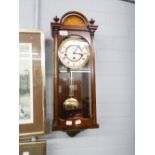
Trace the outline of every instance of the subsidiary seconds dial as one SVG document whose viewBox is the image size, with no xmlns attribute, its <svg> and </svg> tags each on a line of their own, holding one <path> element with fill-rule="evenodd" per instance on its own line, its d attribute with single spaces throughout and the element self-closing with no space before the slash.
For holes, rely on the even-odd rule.
<svg viewBox="0 0 155 155">
<path fill-rule="evenodd" d="M 58 55 L 60 59 L 60 60 L 64 66 L 65 66 L 72 69 L 79 69 L 83 67 L 84 67 L 84 65 L 88 62 L 90 54 L 89 48 L 89 44 L 84 39 L 75 37 L 70 37 L 66 39 L 65 39 L 62 41 L 58 50 Z"/>
</svg>

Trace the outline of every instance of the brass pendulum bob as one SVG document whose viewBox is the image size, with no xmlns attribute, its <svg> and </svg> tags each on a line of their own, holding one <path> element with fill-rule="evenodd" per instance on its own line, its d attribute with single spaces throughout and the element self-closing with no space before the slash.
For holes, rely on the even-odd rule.
<svg viewBox="0 0 155 155">
<path fill-rule="evenodd" d="M 79 103 L 77 99 L 73 98 L 74 93 L 73 92 L 73 84 L 72 71 L 70 71 L 70 75 L 69 86 L 69 98 L 64 101 L 63 106 L 66 111 L 76 110 L 79 109 Z"/>
</svg>

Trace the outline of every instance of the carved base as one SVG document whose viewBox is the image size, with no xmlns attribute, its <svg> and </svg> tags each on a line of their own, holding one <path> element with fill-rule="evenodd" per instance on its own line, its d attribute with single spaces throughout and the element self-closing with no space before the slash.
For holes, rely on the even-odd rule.
<svg viewBox="0 0 155 155">
<path fill-rule="evenodd" d="M 79 133 L 81 132 L 81 130 L 77 130 L 75 131 L 67 131 L 67 133 L 70 137 L 74 137 L 75 136 Z"/>
</svg>

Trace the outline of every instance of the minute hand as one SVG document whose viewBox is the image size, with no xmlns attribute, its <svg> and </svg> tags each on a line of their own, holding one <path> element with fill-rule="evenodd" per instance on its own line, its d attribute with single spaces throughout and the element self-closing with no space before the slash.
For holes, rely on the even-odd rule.
<svg viewBox="0 0 155 155">
<path fill-rule="evenodd" d="M 83 55 L 84 54 L 74 51 L 73 54 Z"/>
<path fill-rule="evenodd" d="M 76 48 L 73 53 L 74 54 L 82 55 L 82 53 L 76 51 L 80 48 Z"/>
</svg>

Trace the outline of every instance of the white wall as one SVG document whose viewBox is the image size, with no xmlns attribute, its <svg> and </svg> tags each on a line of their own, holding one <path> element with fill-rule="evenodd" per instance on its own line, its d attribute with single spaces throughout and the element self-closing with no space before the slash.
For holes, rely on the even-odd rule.
<svg viewBox="0 0 155 155">
<path fill-rule="evenodd" d="M 47 116 L 48 132 L 51 128 L 53 100 L 52 80 L 53 76 L 53 72 L 52 65 L 53 61 L 52 54 L 52 49 L 50 23 L 55 15 L 60 17 L 65 13 L 72 10 L 81 12 L 89 18 L 87 19 L 94 18 L 99 26 L 95 36 L 96 50 L 96 70 L 97 110 L 98 122 L 101 128 L 97 129 L 85 130 L 73 138 L 68 137 L 64 132 L 52 132 L 47 135 L 48 139 L 47 144 L 47 155 L 91 155 L 134 155 L 134 4 L 116 0 L 68 0 L 64 1 L 60 0 L 40 0 L 40 9 L 38 17 L 35 15 L 37 10 L 35 6 L 37 0 L 20 0 L 20 29 L 29 28 L 36 28 L 36 25 L 45 32 L 46 44 L 46 98 Z M 39 24 L 37 22 L 39 16 Z"/>
</svg>

